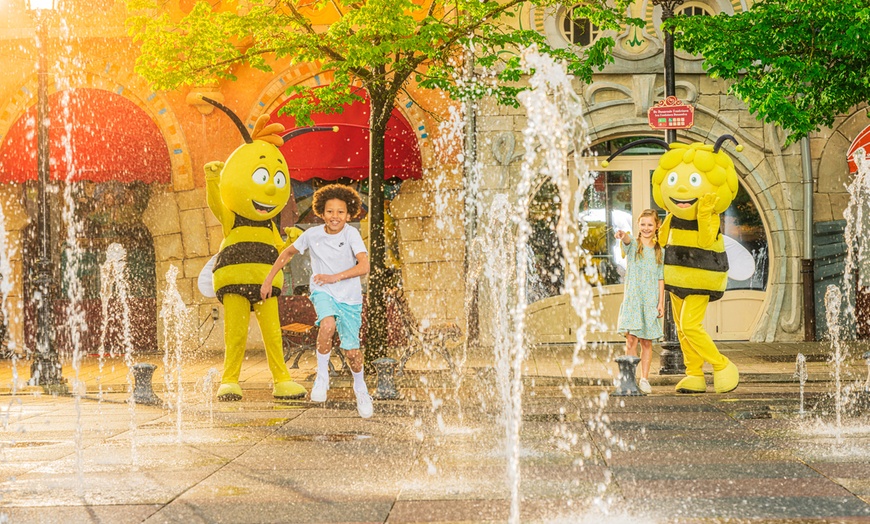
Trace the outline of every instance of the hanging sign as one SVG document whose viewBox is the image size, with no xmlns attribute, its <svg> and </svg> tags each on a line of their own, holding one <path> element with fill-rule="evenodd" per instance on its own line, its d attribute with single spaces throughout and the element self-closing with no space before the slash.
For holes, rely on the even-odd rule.
<svg viewBox="0 0 870 524">
<path fill-rule="evenodd" d="M 694 107 L 687 105 L 674 96 L 670 96 L 665 99 L 660 101 L 648 110 L 648 119 L 650 127 L 657 130 L 676 129 L 687 129 L 692 127 L 694 122 Z"/>
</svg>

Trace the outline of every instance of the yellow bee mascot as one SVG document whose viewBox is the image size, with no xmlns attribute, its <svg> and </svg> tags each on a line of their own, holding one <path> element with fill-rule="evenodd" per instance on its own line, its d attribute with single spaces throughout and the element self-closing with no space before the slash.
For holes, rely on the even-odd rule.
<svg viewBox="0 0 870 524">
<path fill-rule="evenodd" d="M 295 239 L 289 227 L 287 242 L 283 240 L 273 220 L 285 206 L 292 193 L 286 161 L 279 148 L 290 135 L 281 136 L 285 128 L 279 123 L 268 124 L 269 115 L 261 115 L 250 134 L 237 116 L 219 102 L 202 97 L 207 102 L 222 110 L 230 117 L 242 133 L 245 143 L 234 151 L 225 162 L 210 162 L 204 166 L 208 207 L 221 224 L 224 238 L 214 264 L 213 285 L 216 296 L 222 302 L 225 312 L 225 357 L 223 376 L 216 396 L 222 401 L 242 400 L 239 378 L 246 345 L 250 312 L 254 312 L 262 333 L 268 363 L 273 379 L 273 397 L 283 399 L 302 398 L 307 392 L 304 387 L 293 381 L 284 360 L 277 298 L 283 285 L 283 276 L 280 272 L 274 280 L 273 296 L 265 301 L 260 299 L 260 288 L 280 252 Z M 305 131 L 319 131 L 319 128 L 309 128 Z"/>
<path fill-rule="evenodd" d="M 738 177 L 732 160 L 720 148 L 725 139 L 737 142 L 731 135 L 724 135 L 712 146 L 701 143 L 686 144 L 665 142 L 657 139 L 645 139 L 627 145 L 609 158 L 641 142 L 647 143 L 655 141 L 668 147 L 652 176 L 652 190 L 654 201 L 668 213 L 659 231 L 658 241 L 665 247 L 664 268 L 665 289 L 669 292 L 674 320 L 686 367 L 686 376 L 676 386 L 676 391 L 682 393 L 701 393 L 707 391 L 703 370 L 704 361 L 712 365 L 715 392 L 722 393 L 733 391 L 739 384 L 738 368 L 720 352 L 702 325 L 708 303 L 721 298 L 726 290 L 729 269 L 719 215 L 729 207 L 738 190 Z"/>
</svg>

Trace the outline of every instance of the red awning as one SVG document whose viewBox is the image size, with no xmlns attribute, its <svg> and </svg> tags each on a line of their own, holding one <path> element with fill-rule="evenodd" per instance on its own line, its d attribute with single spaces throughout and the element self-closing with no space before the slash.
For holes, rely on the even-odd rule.
<svg viewBox="0 0 870 524">
<path fill-rule="evenodd" d="M 54 93 L 49 96 L 50 175 L 53 180 L 66 180 L 71 172 L 73 181 L 86 180 L 96 182 L 115 181 L 130 182 L 135 181 L 169 183 L 171 179 L 171 165 L 168 148 L 157 126 L 143 110 L 124 97 L 107 91 L 92 89 L 76 89 Z M 36 107 L 32 106 L 11 127 L 0 147 L 0 183 L 21 182 L 37 179 Z"/>
<path fill-rule="evenodd" d="M 850 173 L 857 173 L 857 165 L 853 155 L 858 148 L 864 148 L 867 158 L 870 159 L 870 126 L 868 126 L 858 134 L 858 136 L 854 139 L 847 152 L 847 160 Z"/>
<path fill-rule="evenodd" d="M 306 181 L 312 178 L 334 180 L 344 177 L 356 180 L 367 179 L 369 174 L 369 128 L 370 103 L 367 95 L 362 91 L 363 100 L 345 106 L 341 114 L 312 114 L 313 122 L 319 126 L 339 126 L 338 132 L 320 132 L 303 134 L 288 140 L 280 149 L 289 163 L 289 176 L 298 181 Z M 422 177 L 422 161 L 416 135 L 408 122 L 398 109 L 394 109 L 388 123 L 385 145 L 385 178 L 418 179 Z M 271 113 L 271 122 L 281 122 L 289 132 L 296 128 L 295 119 L 289 116 L 278 116 L 279 108 Z"/>
</svg>

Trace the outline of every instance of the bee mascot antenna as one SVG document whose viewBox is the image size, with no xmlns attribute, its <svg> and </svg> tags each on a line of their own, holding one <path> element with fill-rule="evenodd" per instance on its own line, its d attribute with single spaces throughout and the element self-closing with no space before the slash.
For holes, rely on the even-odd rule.
<svg viewBox="0 0 870 524">
<path fill-rule="evenodd" d="M 215 258 L 212 278 L 215 295 L 225 307 L 224 321 L 225 357 L 223 374 L 217 396 L 220 401 L 236 401 L 242 398 L 239 377 L 246 347 L 250 312 L 254 312 L 261 330 L 268 363 L 273 379 L 273 397 L 283 399 L 302 398 L 307 392 L 305 388 L 292 380 L 284 359 L 277 298 L 283 285 L 283 274 L 279 273 L 274 280 L 273 296 L 261 301 L 260 288 L 281 251 L 294 240 L 291 228 L 285 228 L 288 239 L 283 240 L 273 220 L 285 206 L 292 193 L 286 160 L 279 149 L 285 140 L 306 132 L 319 131 L 334 131 L 334 127 L 315 127 L 303 128 L 284 135 L 284 126 L 277 123 L 269 124 L 269 115 L 261 115 L 250 134 L 236 114 L 224 106 L 206 97 L 200 97 L 228 115 L 237 126 L 245 142 L 233 152 L 225 162 L 210 162 L 204 166 L 208 206 L 222 226 L 223 240 Z"/>
<path fill-rule="evenodd" d="M 719 148 L 726 139 L 738 143 L 732 135 L 722 135 L 715 145 L 668 143 L 658 139 L 644 139 L 633 142 L 621 148 L 601 164 L 606 168 L 612 159 L 626 150 L 641 144 L 657 143 L 667 148 L 652 176 L 652 191 L 655 202 L 668 212 L 659 231 L 658 241 L 665 247 L 664 266 L 665 289 L 670 293 L 673 316 L 686 367 L 686 376 L 676 386 L 676 391 L 682 393 L 702 393 L 707 390 L 703 370 L 704 361 L 713 367 L 714 390 L 719 394 L 734 390 L 739 384 L 739 370 L 729 359 L 721 354 L 702 324 L 708 303 L 722 298 L 727 285 L 729 265 L 723 236 L 720 232 L 720 214 L 729 207 L 738 190 L 738 178 L 732 159 Z M 737 144 L 736 151 L 742 151 L 743 147 Z"/>
</svg>

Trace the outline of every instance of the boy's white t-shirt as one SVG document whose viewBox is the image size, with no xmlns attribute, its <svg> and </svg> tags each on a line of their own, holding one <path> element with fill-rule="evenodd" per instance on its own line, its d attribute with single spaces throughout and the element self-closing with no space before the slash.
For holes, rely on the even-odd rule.
<svg viewBox="0 0 870 524">
<path fill-rule="evenodd" d="M 328 234 L 324 225 L 318 225 L 305 230 L 292 245 L 302 254 L 310 248 L 310 254 L 312 278 L 309 283 L 311 292 L 318 291 L 326 292 L 333 297 L 336 301 L 348 304 L 362 304 L 362 289 L 360 277 L 349 278 L 332 284 L 317 285 L 313 281 L 313 276 L 317 274 L 324 274 L 333 275 L 355 267 L 357 263 L 356 255 L 360 253 L 366 253 L 367 249 L 358 230 L 346 223 L 340 232 L 333 234 Z"/>
</svg>

